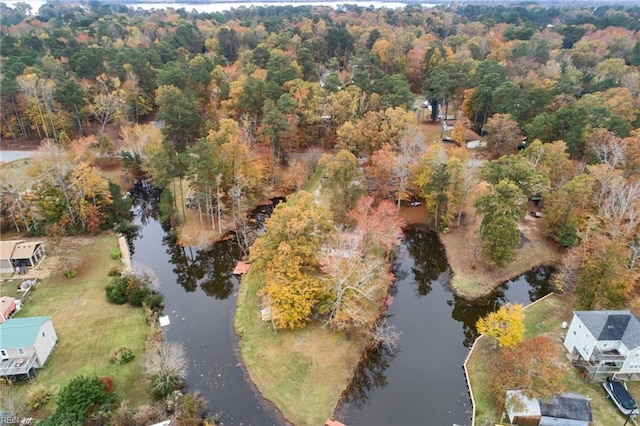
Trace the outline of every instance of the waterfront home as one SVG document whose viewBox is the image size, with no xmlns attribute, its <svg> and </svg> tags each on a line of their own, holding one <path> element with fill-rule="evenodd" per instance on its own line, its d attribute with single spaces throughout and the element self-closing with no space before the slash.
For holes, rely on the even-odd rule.
<svg viewBox="0 0 640 426">
<path fill-rule="evenodd" d="M 38 317 L 18 318 L 10 319 L 0 324 L 0 376 L 12 380 L 25 377 L 31 379 L 35 374 L 35 370 L 43 367 L 57 342 L 58 338 L 50 316 L 42 316 Z"/>
<path fill-rule="evenodd" d="M 591 380 L 598 381 L 604 381 L 608 378 L 614 378 L 622 380 L 640 380 L 640 320 L 630 310 L 606 310 L 602 311 L 575 311 L 571 324 L 564 339 L 564 345 L 569 353 L 569 357 L 573 364 L 582 369 Z"/>
<path fill-rule="evenodd" d="M 26 273 L 27 269 L 32 268 L 36 268 L 45 257 L 44 245 L 43 241 L 36 241 L 28 242 L 24 240 L 7 240 L 5 241 L 0 241 L 0 273 Z"/>
</svg>

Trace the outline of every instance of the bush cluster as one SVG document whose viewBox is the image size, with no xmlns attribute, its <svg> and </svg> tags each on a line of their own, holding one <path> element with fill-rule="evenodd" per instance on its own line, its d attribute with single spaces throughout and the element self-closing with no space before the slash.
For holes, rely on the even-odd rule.
<svg viewBox="0 0 640 426">
<path fill-rule="evenodd" d="M 122 275 L 122 271 L 120 267 L 115 266 L 111 268 L 107 275 L 110 277 L 117 277 Z"/>
<path fill-rule="evenodd" d="M 83 420 L 89 417 L 94 413 L 100 411 L 109 411 L 109 407 L 117 401 L 117 397 L 107 380 L 102 380 L 95 376 L 79 376 L 72 379 L 58 394 L 56 398 L 57 407 L 53 414 L 46 420 L 38 424 L 42 426 L 58 426 L 66 424 L 82 424 Z"/>
<path fill-rule="evenodd" d="M 163 296 L 151 289 L 148 284 L 137 277 L 132 275 L 121 275 L 113 278 L 111 282 L 105 287 L 106 296 L 108 301 L 115 304 L 123 304 L 128 303 L 135 307 L 139 307 L 144 304 L 150 307 L 153 311 L 160 312 L 163 307 Z"/>
<path fill-rule="evenodd" d="M 131 361 L 135 356 L 131 348 L 127 346 L 123 346 L 114 350 L 111 355 L 109 359 L 112 363 L 118 364 L 120 365 L 125 364 Z"/>
<path fill-rule="evenodd" d="M 28 392 L 26 402 L 29 410 L 35 410 L 46 405 L 49 401 L 51 397 L 50 392 L 45 389 L 41 387 L 36 387 Z"/>
<path fill-rule="evenodd" d="M 67 269 L 63 271 L 63 275 L 67 278 L 69 279 L 73 278 L 78 275 L 76 274 L 78 273 L 77 269 Z"/>
<path fill-rule="evenodd" d="M 115 260 L 121 259 L 122 255 L 121 251 L 119 247 L 115 247 L 111 252 L 111 258 Z"/>
</svg>

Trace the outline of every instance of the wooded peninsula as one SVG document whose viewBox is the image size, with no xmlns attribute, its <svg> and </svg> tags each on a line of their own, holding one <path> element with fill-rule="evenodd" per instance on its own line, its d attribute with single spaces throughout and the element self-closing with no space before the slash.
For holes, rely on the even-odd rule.
<svg viewBox="0 0 640 426">
<path fill-rule="evenodd" d="M 115 3 L 49 2 L 35 12 L 28 3 L 0 7 L 0 105 L 2 149 L 40 149 L 28 164 L 28 174 L 3 167 L 1 229 L 56 241 L 69 236 L 133 229 L 127 190 L 134 181 L 160 188 L 160 219 L 183 245 L 206 247 L 225 237 L 235 239 L 250 267 L 240 286 L 235 324 L 245 365 L 258 390 L 295 424 L 319 424 L 332 415 L 365 349 L 382 345 L 393 351 L 400 333 L 382 319 L 392 299 L 394 253 L 407 226 L 425 227 L 441 236 L 453 274 L 450 288 L 469 301 L 489 295 L 500 283 L 542 264 L 556 267 L 550 281 L 578 309 L 640 309 L 640 6 L 628 5 L 451 4 L 426 7 L 413 3 L 397 10 L 354 5 L 244 7 L 214 14 L 170 8 L 147 11 Z M 276 198 L 282 200 L 259 230 L 250 212 Z M 157 399 L 167 398 L 184 383 L 168 383 Z"/>
</svg>

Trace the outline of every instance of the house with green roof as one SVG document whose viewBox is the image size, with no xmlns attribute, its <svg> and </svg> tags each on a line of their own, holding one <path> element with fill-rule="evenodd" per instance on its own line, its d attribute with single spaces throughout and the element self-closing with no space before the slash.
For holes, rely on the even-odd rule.
<svg viewBox="0 0 640 426">
<path fill-rule="evenodd" d="M 38 316 L 40 317 L 13 318 L 0 324 L 0 376 L 12 380 L 25 377 L 31 379 L 35 374 L 36 370 L 43 367 L 57 342 L 58 338 L 50 316 Z"/>
</svg>

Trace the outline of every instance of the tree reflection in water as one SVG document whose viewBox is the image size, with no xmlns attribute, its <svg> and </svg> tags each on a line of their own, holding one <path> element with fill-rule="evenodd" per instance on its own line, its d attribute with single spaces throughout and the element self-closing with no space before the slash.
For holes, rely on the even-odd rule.
<svg viewBox="0 0 640 426">
<path fill-rule="evenodd" d="M 209 296 L 222 300 L 228 298 L 233 292 L 234 288 L 238 281 L 232 274 L 236 261 L 241 258 L 241 251 L 239 246 L 233 241 L 221 241 L 215 244 L 212 249 L 199 251 L 195 261 L 205 272 L 203 281 L 200 282 L 200 288 Z"/>
<path fill-rule="evenodd" d="M 173 271 L 176 277 L 176 282 L 182 286 L 186 292 L 194 292 L 197 288 L 197 283 L 204 275 L 204 270 L 195 262 L 192 248 L 186 248 L 178 244 L 175 234 L 168 232 L 163 238 L 163 243 L 167 248 L 167 254 L 169 254 L 171 264 L 174 265 Z"/>
<path fill-rule="evenodd" d="M 342 394 L 340 406 L 352 405 L 359 409 L 363 407 L 368 401 L 369 392 L 375 389 L 383 388 L 387 383 L 386 371 L 389 367 L 391 362 L 400 351 L 396 348 L 393 349 L 384 344 L 377 344 L 379 345 L 367 349 L 363 355 L 355 371 L 352 381 Z"/>
<path fill-rule="evenodd" d="M 437 234 L 421 230 L 410 230 L 405 233 L 405 245 L 414 263 L 412 270 L 418 296 L 426 296 L 432 291 L 432 283 L 440 278 L 441 274 L 449 270 L 444 247 L 438 239 Z"/>
<path fill-rule="evenodd" d="M 476 323 L 479 319 L 496 310 L 506 302 L 503 288 L 499 289 L 492 298 L 485 300 L 483 304 L 482 301 L 475 301 L 471 303 L 459 297 L 454 295 L 452 300 L 448 300 L 447 304 L 453 307 L 451 315 L 453 319 L 462 323 L 464 336 L 463 343 L 463 347 L 471 347 L 479 334 L 476 329 Z"/>
<path fill-rule="evenodd" d="M 542 266 L 531 270 L 523 275 L 530 286 L 529 295 L 532 301 L 538 300 L 550 292 L 550 278 L 556 270 L 553 266 Z"/>
<path fill-rule="evenodd" d="M 174 266 L 173 271 L 176 276 L 176 282 L 182 286 L 186 292 L 195 292 L 199 286 L 206 295 L 221 300 L 226 299 L 231 296 L 238 281 L 232 274 L 235 264 L 242 256 L 242 250 L 234 239 L 224 240 L 218 242 L 208 249 L 196 249 L 190 246 L 185 247 L 178 244 L 176 236 L 171 231 L 163 226 L 166 233 L 163 238 L 163 242 L 170 257 L 170 263 Z M 254 232 L 261 228 L 276 204 L 284 199 L 278 198 L 273 200 L 273 205 L 258 206 L 251 214 L 252 223 Z M 158 203 L 159 191 L 151 198 L 148 193 L 145 201 L 141 202 L 139 208 L 142 212 Z M 148 211 L 147 221 L 153 215 L 155 211 Z"/>
<path fill-rule="evenodd" d="M 499 287 L 488 297 L 470 302 L 454 295 L 452 300 L 447 301 L 448 305 L 453 307 L 452 314 L 452 318 L 462 323 L 464 336 L 463 345 L 470 348 L 478 335 L 475 325 L 478 320 L 509 302 L 509 299 L 514 297 L 507 294 L 511 286 L 520 286 L 526 284 L 521 282 L 523 277 L 529 287 L 528 292 L 529 301 L 532 302 L 541 298 L 548 294 L 552 289 L 549 284 L 549 280 L 555 269 L 550 266 L 543 266 L 532 269 L 521 276 L 506 282 Z"/>
<path fill-rule="evenodd" d="M 148 224 L 151 220 L 155 220 L 158 216 L 157 206 L 162 190 L 144 181 L 136 181 L 129 190 L 128 194 L 133 198 L 133 203 L 134 215 L 136 216 L 143 226 Z"/>
<path fill-rule="evenodd" d="M 194 292 L 199 286 L 206 295 L 221 300 L 228 298 L 232 293 L 238 281 L 232 274 L 236 261 L 241 258 L 241 251 L 236 242 L 230 240 L 217 242 L 210 249 L 198 250 L 191 247 L 184 247 L 178 244 L 175 235 L 168 233 L 163 239 L 163 244 L 167 246 L 167 252 L 170 256 L 171 262 L 174 266 L 173 272 L 176 276 L 176 282 L 182 286 L 186 292 Z"/>
</svg>

